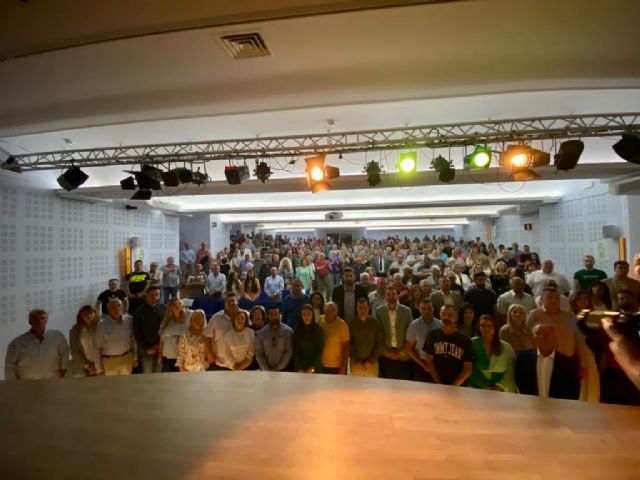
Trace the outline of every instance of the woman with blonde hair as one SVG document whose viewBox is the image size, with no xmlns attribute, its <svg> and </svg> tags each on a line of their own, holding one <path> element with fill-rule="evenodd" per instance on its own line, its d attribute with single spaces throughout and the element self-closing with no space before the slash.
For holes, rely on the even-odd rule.
<svg viewBox="0 0 640 480">
<path fill-rule="evenodd" d="M 178 353 L 175 364 L 178 368 L 180 372 L 201 372 L 206 371 L 209 365 L 206 359 L 205 340 L 203 333 L 206 321 L 206 316 L 204 310 L 194 310 L 190 316 L 188 329 L 180 336 L 178 346 Z"/>
<path fill-rule="evenodd" d="M 520 350 L 526 349 L 534 347 L 533 338 L 531 329 L 527 327 L 526 322 L 527 313 L 524 307 L 518 304 L 511 304 L 507 311 L 507 319 L 506 324 L 502 326 L 499 333 L 500 339 L 510 344 L 516 354 Z"/>
<path fill-rule="evenodd" d="M 94 363 L 94 337 L 96 328 L 100 320 L 100 316 L 94 306 L 86 305 L 79 309 L 76 318 L 76 322 L 70 331 L 70 351 L 72 359 L 72 372 L 74 376 L 91 376 L 96 375 Z"/>
<path fill-rule="evenodd" d="M 285 284 L 285 288 L 289 288 L 292 280 L 294 276 L 293 268 L 290 259 L 287 257 L 283 257 L 280 263 L 279 270 L 279 274 L 283 279 Z"/>
<path fill-rule="evenodd" d="M 178 345 L 180 337 L 187 329 L 189 325 L 188 319 L 192 315 L 192 311 L 186 309 L 181 299 L 175 297 L 170 300 L 167 306 L 164 317 L 159 329 L 159 335 L 160 339 L 157 357 L 157 362 L 162 368 L 162 372 L 177 372 L 176 361 L 178 353 Z"/>
</svg>

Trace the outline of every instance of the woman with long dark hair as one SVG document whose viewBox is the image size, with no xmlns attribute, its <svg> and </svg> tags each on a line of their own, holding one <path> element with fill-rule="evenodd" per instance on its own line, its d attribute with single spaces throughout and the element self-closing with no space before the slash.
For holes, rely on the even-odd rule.
<svg viewBox="0 0 640 480">
<path fill-rule="evenodd" d="M 469 338 L 475 337 L 476 332 L 475 309 L 473 305 L 469 303 L 465 303 L 459 311 L 458 314 L 458 329 L 461 333 Z"/>
<path fill-rule="evenodd" d="M 591 297 L 591 301 L 592 305 L 595 310 L 611 310 L 612 306 L 610 292 L 608 285 L 604 281 L 600 281 L 591 285 L 590 290 Z"/>
<path fill-rule="evenodd" d="M 293 345 L 294 367 L 296 372 L 313 373 L 322 373 L 322 355 L 324 347 L 324 333 L 322 328 L 315 322 L 313 306 L 305 303 L 301 308 L 300 315 L 301 319 L 297 324 L 294 330 L 292 341 Z"/>
<path fill-rule="evenodd" d="M 473 371 L 468 383 L 474 388 L 496 390 L 505 392 L 516 393 L 516 387 L 514 379 L 514 369 L 515 355 L 509 343 L 500 340 L 497 327 L 497 322 L 489 315 L 481 315 L 478 322 L 479 336 L 473 338 L 472 343 L 474 354 Z"/>
<path fill-rule="evenodd" d="M 248 300 L 252 301 L 256 301 L 259 297 L 261 293 L 260 283 L 256 277 L 254 269 L 249 269 L 247 272 L 243 287 L 243 297 Z"/>
<path fill-rule="evenodd" d="M 314 312 L 314 318 L 317 324 L 318 323 L 320 316 L 324 315 L 324 311 L 325 301 L 324 296 L 319 292 L 315 292 L 311 294 L 310 303 L 313 308 Z"/>
</svg>

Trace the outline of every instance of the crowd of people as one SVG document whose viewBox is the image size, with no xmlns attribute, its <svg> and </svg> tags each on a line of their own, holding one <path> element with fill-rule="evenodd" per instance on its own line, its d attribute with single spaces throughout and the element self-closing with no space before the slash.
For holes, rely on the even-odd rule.
<svg viewBox="0 0 640 480">
<path fill-rule="evenodd" d="M 186 243 L 177 264 L 171 256 L 161 268 L 154 261 L 145 272 L 143 262 L 137 261 L 120 289 L 119 279 L 111 279 L 94 306 L 81 306 L 68 341 L 60 331 L 46 329 L 48 313 L 40 309 L 29 312 L 30 330 L 9 343 L 5 364 L 5 379 L 64 377 L 69 367 L 75 376 L 251 369 L 366 376 L 410 380 L 551 397 L 640 405 L 640 396 L 607 348 L 598 348 L 603 339 L 585 332 L 575 315 L 582 310 L 604 309 L 628 313 L 637 312 L 640 299 L 640 256 L 631 264 L 616 260 L 613 277 L 596 268 L 593 256 L 585 255 L 583 268 L 577 270 L 571 280 L 555 270 L 553 261 L 515 243 L 509 246 L 450 238 L 362 240 L 349 245 L 311 239 L 236 234 L 227 247 L 213 255 L 204 242 L 196 252 Z M 203 310 L 186 308 L 187 298 L 204 297 L 223 300 L 223 308 L 208 318 Z M 250 309 L 239 308 L 240 301 Z"/>
</svg>

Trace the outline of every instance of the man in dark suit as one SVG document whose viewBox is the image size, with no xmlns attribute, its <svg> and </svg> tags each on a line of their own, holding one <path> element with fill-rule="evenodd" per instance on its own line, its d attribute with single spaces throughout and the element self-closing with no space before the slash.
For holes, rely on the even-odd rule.
<svg viewBox="0 0 640 480">
<path fill-rule="evenodd" d="M 432 303 L 433 303 L 434 311 L 439 313 L 442 306 L 446 304 L 452 305 L 458 312 L 464 303 L 462 297 L 458 292 L 451 290 L 451 284 L 449 278 L 443 275 L 440 279 L 440 290 L 433 291 L 429 297 Z"/>
<path fill-rule="evenodd" d="M 556 345 L 556 329 L 554 325 L 546 323 L 539 323 L 534 326 L 533 331 L 534 339 L 537 349 L 525 349 L 518 352 L 515 364 L 515 381 L 521 394 L 536 395 L 543 397 L 547 397 L 578 400 L 580 393 L 579 365 L 577 361 L 560 353 L 555 351 Z"/>
<path fill-rule="evenodd" d="M 397 290 L 393 287 L 389 287 L 386 292 L 386 304 L 378 307 L 375 313 L 375 317 L 381 322 L 385 332 L 385 346 L 381 357 L 379 358 L 380 376 L 386 378 L 411 380 L 411 360 L 404 347 L 406 335 L 406 331 L 409 325 L 413 321 L 411 309 L 399 303 Z"/>
<path fill-rule="evenodd" d="M 362 285 L 356 285 L 354 272 L 352 268 L 348 267 L 343 270 L 343 284 L 334 288 L 332 293 L 331 300 L 338 305 L 339 317 L 348 322 L 356 317 L 356 303 L 358 298 L 364 298 L 368 300 L 368 294 L 366 289 Z"/>
<path fill-rule="evenodd" d="M 370 260 L 369 264 L 374 268 L 375 276 L 380 277 L 387 277 L 389 269 L 391 263 L 384 254 L 384 250 L 378 250 L 376 256 Z"/>
</svg>

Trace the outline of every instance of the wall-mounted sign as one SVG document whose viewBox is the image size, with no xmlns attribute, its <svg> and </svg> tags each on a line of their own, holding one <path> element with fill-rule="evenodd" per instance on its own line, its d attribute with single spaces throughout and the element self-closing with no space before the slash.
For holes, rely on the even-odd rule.
<svg viewBox="0 0 640 480">
<path fill-rule="evenodd" d="M 528 223 L 524 224 L 524 230 L 527 231 L 531 231 L 533 229 L 533 225 L 531 223 Z"/>
</svg>

